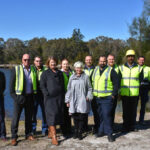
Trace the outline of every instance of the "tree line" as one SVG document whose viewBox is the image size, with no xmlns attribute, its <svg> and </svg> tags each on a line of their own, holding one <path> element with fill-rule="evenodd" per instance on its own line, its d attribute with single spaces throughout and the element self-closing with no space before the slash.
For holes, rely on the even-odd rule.
<svg viewBox="0 0 150 150">
<path fill-rule="evenodd" d="M 126 40 L 118 39 L 114 39 L 110 37 L 103 36 L 99 36 L 86 42 L 83 40 L 84 36 L 79 29 L 74 29 L 71 38 L 48 39 L 44 37 L 39 38 L 37 37 L 27 41 L 23 41 L 17 38 L 10 38 L 5 41 L 3 38 L 0 38 L 0 64 L 7 63 L 20 63 L 21 58 L 24 53 L 30 53 L 32 60 L 36 55 L 40 55 L 45 62 L 46 58 L 51 55 L 57 57 L 60 61 L 64 58 L 68 59 L 71 64 L 78 60 L 84 61 L 85 55 L 92 55 L 95 64 L 96 64 L 100 55 L 108 55 L 110 52 L 116 56 L 116 61 L 119 65 L 125 61 L 125 53 L 127 49 L 133 49 L 137 52 L 137 56 L 142 55 L 146 57 L 146 64 L 150 64 L 150 22 L 150 0 L 144 0 L 144 7 L 141 16 L 134 18 L 132 22 L 129 26 L 129 30 L 131 37 Z"/>
</svg>

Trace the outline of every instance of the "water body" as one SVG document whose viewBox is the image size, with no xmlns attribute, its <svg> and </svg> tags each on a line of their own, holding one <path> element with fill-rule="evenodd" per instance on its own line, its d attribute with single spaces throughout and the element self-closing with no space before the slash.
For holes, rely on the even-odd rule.
<svg viewBox="0 0 150 150">
<path fill-rule="evenodd" d="M 6 80 L 6 88 L 4 94 L 5 107 L 6 115 L 7 117 L 11 118 L 13 113 L 13 100 L 11 96 L 10 97 L 9 87 L 11 72 L 11 70 L 9 69 L 4 69 L 0 68 L 0 71 L 4 72 Z M 122 106 L 121 102 L 118 102 L 116 110 L 116 112 L 122 112 Z M 41 114 L 40 106 L 38 110 L 37 118 L 41 119 L 42 115 Z M 150 110 L 150 99 L 147 105 L 147 109 Z M 21 119 L 24 119 L 24 112 L 22 112 L 21 117 Z M 92 112 L 90 112 L 89 115 L 92 115 Z"/>
</svg>

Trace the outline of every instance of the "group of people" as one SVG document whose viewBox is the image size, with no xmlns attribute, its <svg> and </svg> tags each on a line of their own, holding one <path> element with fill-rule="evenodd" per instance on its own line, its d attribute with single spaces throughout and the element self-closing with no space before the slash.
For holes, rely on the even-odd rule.
<svg viewBox="0 0 150 150">
<path fill-rule="evenodd" d="M 113 127 L 118 97 L 121 97 L 123 112 L 123 123 L 122 132 L 128 132 L 137 130 L 135 127 L 137 110 L 138 100 L 141 99 L 141 108 L 139 122 L 140 124 L 144 124 L 144 118 L 146 102 L 148 101 L 148 96 L 150 77 L 150 68 L 144 64 L 145 59 L 142 55 L 138 59 L 138 65 L 135 61 L 135 50 L 128 50 L 126 53 L 126 58 L 127 62 L 124 64 L 119 66 L 115 64 L 115 57 L 112 53 L 107 56 L 100 56 L 98 64 L 95 68 L 92 61 L 92 56 L 85 56 L 85 65 L 80 61 L 75 62 L 74 67 L 74 71 L 70 69 L 69 63 L 67 59 L 62 60 L 60 69 L 57 68 L 58 64 L 58 60 L 52 56 L 47 58 L 46 66 L 43 65 L 41 57 L 37 55 L 34 59 L 34 65 L 30 65 L 30 58 L 29 54 L 24 54 L 22 58 L 22 64 L 15 67 L 12 71 L 10 85 L 10 93 L 14 101 L 14 108 L 11 126 L 12 139 L 11 143 L 13 146 L 17 145 L 17 141 L 18 135 L 17 135 L 20 116 L 23 108 L 25 112 L 25 135 L 27 140 L 34 140 L 34 135 L 36 132 L 37 119 L 36 119 L 38 107 L 40 105 L 42 113 L 42 134 L 46 135 L 50 138 L 53 145 L 58 145 L 58 141 L 56 133 L 56 125 L 60 125 L 61 131 L 64 136 L 72 134 L 71 121 L 72 116 L 74 123 L 74 129 L 73 138 L 76 139 L 82 140 L 83 136 L 82 135 L 88 128 L 88 114 L 92 108 L 94 119 L 94 128 L 93 132 L 97 138 L 107 135 L 109 143 L 115 141 L 113 134 Z M 3 92 L 6 87 L 4 83 L 0 85 L 5 87 L 0 87 L 0 120 L 1 138 L 6 138 L 6 132 L 4 120 L 4 109 L 2 104 L 3 100 Z M 0 82 L 6 82 L 5 81 L 0 75 Z"/>
</svg>

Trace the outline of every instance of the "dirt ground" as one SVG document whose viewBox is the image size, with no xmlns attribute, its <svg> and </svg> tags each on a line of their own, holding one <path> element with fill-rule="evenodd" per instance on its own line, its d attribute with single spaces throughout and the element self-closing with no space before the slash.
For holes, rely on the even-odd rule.
<svg viewBox="0 0 150 150">
<path fill-rule="evenodd" d="M 108 142 L 107 137 L 105 136 L 100 138 L 96 138 L 89 130 L 88 134 L 84 135 L 84 139 L 80 141 L 76 139 L 73 139 L 72 137 L 68 139 L 64 139 L 60 132 L 58 127 L 58 134 L 59 142 L 60 142 L 59 146 L 54 146 L 51 144 L 51 140 L 46 137 L 42 136 L 41 131 L 41 121 L 38 121 L 38 125 L 37 134 L 35 137 L 36 139 L 35 141 L 31 141 L 25 140 L 24 133 L 24 121 L 20 121 L 18 136 L 19 135 L 18 141 L 18 145 L 16 146 L 12 146 L 10 145 L 11 141 L 10 127 L 11 121 L 7 119 L 6 122 L 7 130 L 7 134 L 8 140 L 5 142 L 1 140 L 0 143 L 0 150 L 51 150 L 101 150 L 150 150 L 150 113 L 146 113 L 145 122 L 146 124 L 143 126 L 137 124 L 137 129 L 140 131 L 136 132 L 131 132 L 127 134 L 122 134 L 120 131 L 122 124 L 122 114 L 120 113 L 116 115 L 115 124 L 115 132 L 114 134 L 116 138 L 116 141 L 112 143 Z M 93 117 L 89 117 L 89 126 L 90 130 L 93 124 Z"/>
</svg>

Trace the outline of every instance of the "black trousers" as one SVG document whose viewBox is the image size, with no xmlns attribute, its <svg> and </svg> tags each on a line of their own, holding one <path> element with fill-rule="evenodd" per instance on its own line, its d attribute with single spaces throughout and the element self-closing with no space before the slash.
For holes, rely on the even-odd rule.
<svg viewBox="0 0 150 150">
<path fill-rule="evenodd" d="M 74 112 L 73 117 L 74 122 L 75 130 L 78 130 L 82 132 L 84 127 L 84 122 L 87 115 L 87 113 L 75 113 Z"/>
<path fill-rule="evenodd" d="M 61 129 L 63 134 L 71 134 L 71 116 L 69 114 L 69 110 L 67 109 L 70 109 L 66 106 L 66 102 L 64 105 L 64 121 L 62 125 L 61 124 Z"/>
<path fill-rule="evenodd" d="M 14 100 L 14 108 L 12 121 L 11 128 L 12 138 L 15 139 L 13 138 L 18 138 L 17 131 L 18 133 L 18 128 L 20 116 L 23 109 L 24 107 L 25 115 L 25 132 L 26 138 L 31 135 L 32 135 L 32 117 L 34 105 L 33 95 L 31 93 L 30 95 L 26 95 L 25 98 L 25 102 L 22 104 L 18 104 L 17 101 Z"/>
<path fill-rule="evenodd" d="M 6 137 L 6 133 L 5 120 L 5 113 L 4 100 L 4 96 L 2 95 L 0 95 L 0 138 L 5 138 Z"/>
<path fill-rule="evenodd" d="M 148 101 L 149 97 L 148 96 L 149 88 L 145 86 L 144 88 L 144 86 L 142 87 L 141 85 L 140 90 L 140 97 L 139 95 L 141 102 L 141 107 L 140 111 L 139 122 L 143 122 L 144 120 L 145 112 L 146 104 Z"/>
<path fill-rule="evenodd" d="M 117 105 L 117 102 L 118 96 L 115 96 L 115 100 L 114 98 L 113 102 L 112 115 L 112 124 L 114 124 L 115 117 L 115 113 Z"/>
<path fill-rule="evenodd" d="M 122 96 L 122 100 L 123 114 L 123 129 L 129 131 L 135 129 L 136 118 L 137 108 L 138 96 L 134 96 L 130 97 L 126 96 Z"/>
<path fill-rule="evenodd" d="M 96 102 L 96 97 L 93 97 L 95 98 L 91 101 L 91 105 L 94 119 L 94 128 L 95 132 L 98 132 L 99 124 L 100 124 L 100 120 L 99 116 L 97 112 L 98 106 Z"/>
</svg>

